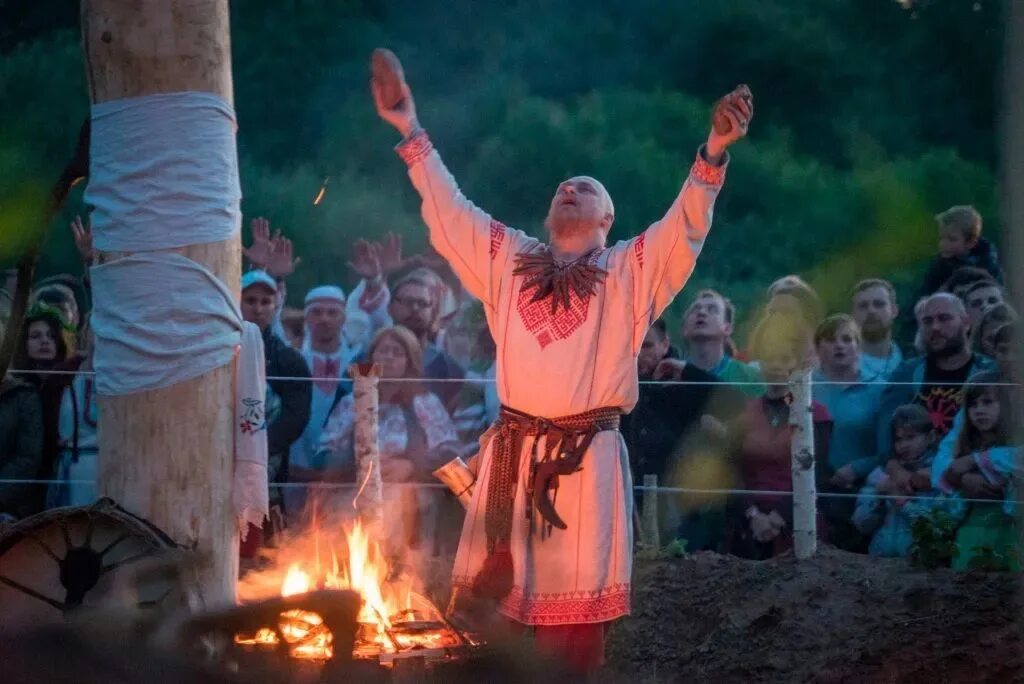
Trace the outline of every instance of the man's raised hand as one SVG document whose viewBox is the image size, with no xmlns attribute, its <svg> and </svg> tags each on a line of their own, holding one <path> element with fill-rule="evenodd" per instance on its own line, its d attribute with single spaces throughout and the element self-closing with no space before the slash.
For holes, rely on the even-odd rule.
<svg viewBox="0 0 1024 684">
<path fill-rule="evenodd" d="M 353 259 L 348 262 L 348 266 L 358 275 L 369 283 L 379 282 L 382 275 L 382 267 L 377 246 L 362 239 L 358 239 L 353 246 Z"/>
<path fill-rule="evenodd" d="M 278 279 L 284 279 L 292 274 L 301 261 L 301 257 L 293 257 L 293 248 L 291 240 L 280 235 L 278 230 L 271 242 L 271 251 L 264 268 L 268 274 Z"/>
<path fill-rule="evenodd" d="M 91 231 L 88 225 L 83 222 L 80 216 L 76 216 L 72 221 L 70 226 L 74 239 L 76 247 L 84 262 L 91 264 L 94 253 Z"/>
<path fill-rule="evenodd" d="M 393 54 L 385 50 L 375 50 L 371 63 L 371 90 L 378 115 L 385 121 L 395 127 L 404 138 L 418 127 L 414 100 L 404 77 L 400 62 Z"/>
<path fill-rule="evenodd" d="M 267 265 L 271 259 L 273 251 L 273 244 L 270 233 L 270 224 L 268 220 L 262 217 L 258 217 L 251 220 L 252 244 L 247 248 L 243 248 L 244 256 L 257 268 L 266 269 Z"/>
<path fill-rule="evenodd" d="M 731 92 L 718 100 L 715 105 L 712 114 L 712 129 L 707 142 L 707 151 L 710 161 L 716 162 L 724 152 L 727 147 L 746 135 L 754 113 L 753 97 L 749 88 L 745 85 L 740 85 Z"/>
<path fill-rule="evenodd" d="M 403 249 L 401 236 L 393 232 L 389 232 L 385 235 L 382 243 L 375 243 L 376 252 L 379 259 L 380 267 L 384 276 L 388 277 L 397 271 L 415 262 L 415 258 L 403 258 Z"/>
</svg>

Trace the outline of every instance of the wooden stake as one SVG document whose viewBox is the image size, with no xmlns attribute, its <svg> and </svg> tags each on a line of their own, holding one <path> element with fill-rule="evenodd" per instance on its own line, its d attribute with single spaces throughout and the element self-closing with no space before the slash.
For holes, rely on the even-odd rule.
<svg viewBox="0 0 1024 684">
<path fill-rule="evenodd" d="M 806 559 L 814 555 L 817 549 L 815 464 L 813 420 L 811 405 L 811 370 L 799 370 L 790 381 L 792 400 L 789 421 L 792 428 L 791 455 L 792 461 L 793 517 L 794 552 L 798 559 Z"/>
<path fill-rule="evenodd" d="M 643 479 L 644 492 L 642 516 L 645 543 L 655 547 L 660 547 L 660 535 L 658 513 L 658 476 L 654 474 L 644 474 Z"/>
<path fill-rule="evenodd" d="M 234 434 L 233 369 L 230 364 L 198 378 L 162 389 L 118 397 L 99 397 L 99 492 L 162 529 L 178 543 L 197 548 L 204 560 L 199 577 L 200 589 L 208 606 L 234 602 L 238 567 L 238 539 L 231 503 Z M 91 98 L 96 103 L 150 94 L 191 90 L 211 92 L 232 103 L 228 0 L 83 0 L 81 25 Z M 241 257 L 238 237 L 218 243 L 187 246 L 177 251 L 205 267 L 238 293 Z M 118 256 L 100 255 L 101 261 Z"/>
<path fill-rule="evenodd" d="M 383 516 L 383 493 L 378 439 L 379 431 L 379 391 L 380 367 L 374 364 L 353 364 L 350 368 L 350 374 L 353 379 L 354 409 L 355 414 L 354 445 L 356 468 L 357 497 L 356 504 L 359 516 L 373 537 L 380 539 L 384 533 Z"/>
</svg>

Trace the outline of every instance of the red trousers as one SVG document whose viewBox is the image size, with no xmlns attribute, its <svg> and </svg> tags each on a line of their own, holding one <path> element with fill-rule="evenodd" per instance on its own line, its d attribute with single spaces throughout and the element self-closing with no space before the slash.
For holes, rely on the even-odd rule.
<svg viewBox="0 0 1024 684">
<path fill-rule="evenodd" d="M 570 671 L 576 674 L 588 674 L 598 671 L 604 664 L 605 635 L 610 622 L 599 623 L 555 625 L 551 626 L 536 626 L 534 640 L 538 651 L 561 663 Z"/>
</svg>

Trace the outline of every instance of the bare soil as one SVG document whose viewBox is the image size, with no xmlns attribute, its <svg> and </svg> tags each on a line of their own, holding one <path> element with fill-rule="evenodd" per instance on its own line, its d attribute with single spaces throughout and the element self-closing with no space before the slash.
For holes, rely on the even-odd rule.
<svg viewBox="0 0 1024 684">
<path fill-rule="evenodd" d="M 949 570 L 921 571 L 902 559 L 877 559 L 824 547 L 814 559 L 798 562 L 790 555 L 760 563 L 703 551 L 683 558 L 638 558 L 634 567 L 633 615 L 615 625 L 609 638 L 609 679 L 637 682 L 812 682 L 824 684 L 879 682 L 1024 682 L 1024 617 L 1018 595 L 1022 575 L 1007 573 L 959 573 Z"/>
</svg>

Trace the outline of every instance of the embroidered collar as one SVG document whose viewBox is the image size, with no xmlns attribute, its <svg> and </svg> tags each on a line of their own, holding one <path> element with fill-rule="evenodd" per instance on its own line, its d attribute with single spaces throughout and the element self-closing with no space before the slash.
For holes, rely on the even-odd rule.
<svg viewBox="0 0 1024 684">
<path fill-rule="evenodd" d="M 541 249 L 526 253 L 520 253 L 515 256 L 515 268 L 512 275 L 527 277 L 522 287 L 523 291 L 534 290 L 530 303 L 550 298 L 552 314 L 556 313 L 560 304 L 568 311 L 571 307 L 571 296 L 574 292 L 580 300 L 587 301 L 596 291 L 597 285 L 604 281 L 607 272 L 594 264 L 594 257 L 603 250 L 597 249 L 593 250 L 569 262 L 559 262 L 555 260 L 550 249 L 543 247 Z"/>
</svg>

